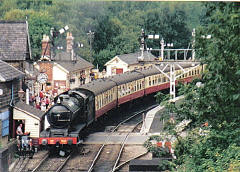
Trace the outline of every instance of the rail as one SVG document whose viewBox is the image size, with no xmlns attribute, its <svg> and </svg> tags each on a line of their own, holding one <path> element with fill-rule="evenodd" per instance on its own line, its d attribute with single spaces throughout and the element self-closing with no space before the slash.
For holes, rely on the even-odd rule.
<svg viewBox="0 0 240 172">
<path fill-rule="evenodd" d="M 107 136 L 107 138 L 104 144 L 103 143 L 99 150 L 94 159 L 92 162 L 92 163 L 89 169 L 88 168 L 88 172 L 92 172 L 94 168 L 94 166 L 100 155 L 107 142 L 108 142 L 110 138 L 110 134 L 114 132 L 124 123 L 130 120 L 138 115 L 144 113 L 142 112 L 149 111 L 149 110 L 154 108 L 159 105 L 153 105 L 148 108 L 134 113 L 133 115 L 119 123 Z M 126 136 L 123 141 L 122 146 L 118 155 L 117 161 L 116 159 L 113 169 L 112 170 L 112 171 L 116 169 L 117 164 L 119 160 L 124 146 L 128 136 L 132 131 L 130 131 Z M 139 123 L 132 129 L 133 131 Z"/>
<path fill-rule="evenodd" d="M 36 172 L 39 168 L 45 161 L 49 156 L 51 154 L 48 153 L 40 162 L 32 171 L 32 172 Z"/>
</svg>

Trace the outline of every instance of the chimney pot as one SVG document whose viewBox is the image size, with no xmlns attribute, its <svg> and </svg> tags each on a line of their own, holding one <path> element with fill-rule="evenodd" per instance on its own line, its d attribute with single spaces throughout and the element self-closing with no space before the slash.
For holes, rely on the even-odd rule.
<svg viewBox="0 0 240 172">
<path fill-rule="evenodd" d="M 43 37 L 42 42 L 42 46 L 41 59 L 50 59 L 51 55 L 50 42 L 49 36 L 48 36 L 44 34 Z"/>
<path fill-rule="evenodd" d="M 66 36 L 67 45 L 66 50 L 68 53 L 72 52 L 73 48 L 73 43 L 74 37 L 73 37 L 71 32 L 67 32 L 67 38 Z"/>
</svg>

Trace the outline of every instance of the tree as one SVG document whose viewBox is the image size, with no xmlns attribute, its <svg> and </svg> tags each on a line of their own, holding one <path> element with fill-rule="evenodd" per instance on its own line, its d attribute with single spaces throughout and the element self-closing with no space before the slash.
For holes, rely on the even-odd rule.
<svg viewBox="0 0 240 172">
<path fill-rule="evenodd" d="M 156 34 L 160 34 L 160 38 L 164 38 L 165 41 L 169 43 L 173 43 L 174 44 L 174 48 L 188 48 L 191 38 L 191 32 L 187 24 L 187 16 L 184 11 L 177 7 L 172 13 L 168 6 L 166 7 L 161 10 L 157 9 L 152 9 L 146 12 L 145 19 L 145 24 L 144 28 L 145 28 L 147 33 Z M 159 41 L 151 41 L 153 42 L 149 42 L 149 47 L 155 48 L 159 48 Z"/>
<path fill-rule="evenodd" d="M 191 119 L 189 130 L 190 135 L 185 138 L 178 138 L 178 143 L 176 147 L 176 154 L 178 158 L 176 162 L 179 166 L 178 171 L 219 171 L 232 169 L 232 171 L 240 169 L 240 165 L 239 161 L 240 157 L 240 130 L 239 126 L 240 120 L 239 116 L 240 110 L 240 95 L 239 91 L 240 83 L 240 63 L 239 54 L 240 50 L 239 46 L 240 42 L 239 34 L 240 26 L 239 22 L 240 14 L 239 3 L 232 3 L 221 2 L 217 3 L 206 3 L 206 9 L 207 25 L 198 29 L 197 38 L 197 57 L 203 61 L 207 66 L 202 81 L 205 85 L 199 88 L 194 85 L 186 89 L 185 96 L 185 100 L 180 107 L 175 107 L 175 112 L 178 114 L 179 120 L 186 119 Z M 203 135 L 199 135 L 199 130 L 206 122 L 209 124 L 207 128 L 209 134 Z M 211 34 L 212 39 L 203 39 L 203 36 Z"/>
<path fill-rule="evenodd" d="M 54 26 L 53 17 L 51 16 L 46 12 L 35 12 L 35 13 L 29 16 L 29 29 L 30 39 L 32 51 L 32 55 L 35 60 L 37 60 L 40 58 L 41 50 L 41 41 L 43 37 L 43 34 L 50 35 L 50 28 Z"/>
</svg>

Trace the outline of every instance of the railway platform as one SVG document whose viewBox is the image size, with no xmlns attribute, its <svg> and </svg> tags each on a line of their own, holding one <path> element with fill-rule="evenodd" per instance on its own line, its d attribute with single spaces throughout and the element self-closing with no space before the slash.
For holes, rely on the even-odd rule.
<svg viewBox="0 0 240 172">
<path fill-rule="evenodd" d="M 118 133 L 107 133 L 101 132 L 103 133 L 95 133 L 88 136 L 86 140 L 84 140 L 83 144 L 119 144 L 123 143 L 126 137 L 127 137 L 125 144 L 141 145 L 148 139 L 148 135 L 143 135 L 139 133 L 132 133 L 127 136 L 127 135 L 125 132 L 124 134 Z M 108 136 L 108 140 L 107 138 Z"/>
<path fill-rule="evenodd" d="M 149 137 L 149 136 L 156 135 L 167 134 L 165 133 L 160 133 L 163 129 L 163 123 L 160 119 L 163 112 L 164 114 L 164 106 L 159 105 L 146 113 L 142 127 L 139 133 L 130 133 L 126 141 L 126 144 L 142 145 Z M 102 143 L 109 144 L 121 144 L 124 140 L 127 134 L 125 133 L 115 133 L 98 132 L 100 133 L 95 133 L 88 136 L 89 137 L 85 140 L 84 140 L 83 144 L 104 144 Z M 184 97 L 182 96 L 178 96 L 180 97 L 176 97 L 173 101 L 178 104 Z M 170 137 L 171 140 L 174 141 L 175 137 Z M 108 135 L 110 136 L 108 140 L 106 142 L 106 138 L 109 136 Z"/>
<path fill-rule="evenodd" d="M 157 107 L 149 111 L 146 115 L 140 132 L 138 133 L 131 133 L 127 136 L 127 135 L 127 133 L 115 133 L 117 132 L 112 133 L 100 132 L 89 135 L 84 141 L 83 144 L 121 144 L 125 139 L 127 137 L 125 145 L 126 144 L 139 145 L 145 144 L 143 143 L 152 135 L 160 134 L 161 128 L 162 130 L 163 125 L 160 120 L 161 114 L 162 111 L 163 113 L 164 107 L 162 106 L 157 106 Z M 109 136 L 108 140 L 105 139 Z"/>
</svg>

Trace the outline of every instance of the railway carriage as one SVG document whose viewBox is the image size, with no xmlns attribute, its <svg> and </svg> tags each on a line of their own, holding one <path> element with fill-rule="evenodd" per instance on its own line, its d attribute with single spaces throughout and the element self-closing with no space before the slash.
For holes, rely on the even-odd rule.
<svg viewBox="0 0 240 172">
<path fill-rule="evenodd" d="M 143 96 L 144 94 L 144 77 L 141 73 L 134 71 L 132 72 L 127 72 L 123 74 L 116 75 L 110 78 L 109 79 L 115 82 L 117 86 L 118 94 L 118 102 L 117 100 L 118 105 L 120 105 L 127 102 L 138 98 Z"/>
<path fill-rule="evenodd" d="M 106 113 L 108 111 L 116 107 L 117 105 L 117 90 L 116 83 L 108 79 L 99 79 L 84 85 L 79 88 L 82 88 L 87 89 L 92 92 L 93 95 L 94 93 L 95 101 L 95 105 L 94 109 L 95 113 L 95 120 L 99 117 Z"/>
<path fill-rule="evenodd" d="M 45 113 L 50 124 L 50 128 L 47 129 L 40 133 L 39 144 L 41 145 L 57 147 L 64 149 L 73 145 L 78 145 L 81 141 L 81 131 L 90 124 L 101 116 L 102 116 L 112 109 L 117 107 L 122 104 L 144 96 L 164 89 L 169 88 L 169 79 L 155 68 L 151 67 L 147 69 L 137 70 L 120 74 L 107 78 L 99 79 L 71 90 L 65 92 L 56 97 L 54 101 L 56 103 Z M 198 77 L 203 71 L 204 67 L 200 66 L 181 76 L 176 83 L 180 81 L 185 82 L 190 82 L 194 77 Z M 177 67 L 175 71 L 177 75 L 182 74 L 182 70 Z M 164 71 L 170 73 L 170 69 L 168 66 Z M 183 68 L 187 69 L 192 65 L 184 65 Z"/>
</svg>

